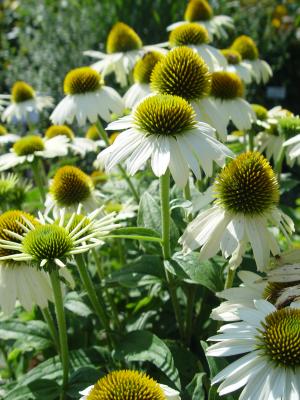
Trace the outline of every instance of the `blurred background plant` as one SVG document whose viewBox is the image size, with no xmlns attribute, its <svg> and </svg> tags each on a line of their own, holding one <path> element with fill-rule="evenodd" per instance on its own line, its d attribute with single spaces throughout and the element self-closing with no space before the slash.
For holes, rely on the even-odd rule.
<svg viewBox="0 0 300 400">
<path fill-rule="evenodd" d="M 0 73 L 2 93 L 7 92 L 14 81 L 20 79 L 27 81 L 39 91 L 51 94 L 58 99 L 62 93 L 62 81 L 67 71 L 71 68 L 88 64 L 91 60 L 81 54 L 88 49 L 105 50 L 105 42 L 107 34 L 112 25 L 119 20 L 128 23 L 137 31 L 147 45 L 167 40 L 166 26 L 172 22 L 182 19 L 186 1 L 182 0 L 42 0 L 28 0 L 24 1 L 12 0 L 5 0 L 0 3 L 1 44 L 0 51 L 1 69 Z M 223 0 L 211 0 L 216 14 L 227 14 L 234 18 L 236 29 L 226 41 L 215 43 L 219 47 L 227 47 L 235 36 L 242 34 L 250 35 L 257 42 L 260 52 L 271 65 L 276 76 L 269 82 L 268 86 L 249 91 L 249 99 L 270 106 L 275 105 L 279 100 L 282 105 L 289 108 L 295 113 L 300 113 L 296 91 L 300 83 L 300 70 L 292 67 L 299 63 L 300 51 L 300 11 L 298 1 L 254 0 L 227 1 Z M 280 90 L 274 93 L 270 88 L 274 86 L 284 88 L 280 98 Z"/>
</svg>

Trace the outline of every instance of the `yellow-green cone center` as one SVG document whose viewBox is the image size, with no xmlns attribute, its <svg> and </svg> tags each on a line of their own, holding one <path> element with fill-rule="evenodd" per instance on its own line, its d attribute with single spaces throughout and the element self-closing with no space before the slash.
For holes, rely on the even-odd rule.
<svg viewBox="0 0 300 400">
<path fill-rule="evenodd" d="M 107 53 L 109 54 L 121 52 L 126 52 L 135 50 L 139 50 L 143 44 L 140 38 L 134 30 L 126 24 L 121 22 L 119 22 L 114 25 L 109 34 L 107 40 Z"/>
<path fill-rule="evenodd" d="M 231 49 L 224 49 L 220 51 L 226 59 L 228 63 L 228 64 L 235 65 L 239 64 L 242 60 L 242 58 L 239 52 L 235 50 Z"/>
<path fill-rule="evenodd" d="M 100 74 L 96 71 L 89 67 L 80 67 L 82 68 L 77 68 L 70 71 L 66 76 L 64 82 L 64 92 L 66 95 L 70 95 L 83 94 L 99 90 L 104 83 L 102 78 Z"/>
<path fill-rule="evenodd" d="M 55 125 L 51 126 L 46 130 L 45 135 L 46 138 L 49 139 L 53 138 L 57 136 L 65 136 L 71 140 L 71 142 L 74 138 L 74 134 L 72 130 L 67 126 L 65 125 Z"/>
<path fill-rule="evenodd" d="M 160 62 L 156 64 L 151 76 L 151 89 L 162 94 L 169 94 L 179 96 L 189 101 L 200 99 L 209 94 L 211 86 L 211 75 L 206 64 L 204 62 L 202 58 L 190 48 L 182 46 L 175 48 Z"/>
<path fill-rule="evenodd" d="M 268 110 L 264 107 L 258 104 L 251 104 L 251 106 L 256 115 L 257 119 L 263 121 L 265 121 L 268 117 Z"/>
<path fill-rule="evenodd" d="M 213 97 L 218 98 L 222 100 L 229 100 L 244 96 L 243 95 L 243 84 L 239 76 L 234 73 L 223 71 L 220 71 L 212 73 L 212 77 L 211 94 Z"/>
<path fill-rule="evenodd" d="M 16 81 L 12 88 L 12 98 L 13 102 L 18 103 L 19 103 L 33 99 L 35 97 L 35 93 L 32 87 L 25 82 L 21 81 Z"/>
<path fill-rule="evenodd" d="M 163 56 L 161 53 L 154 51 L 147 53 L 139 60 L 137 62 L 134 68 L 133 74 L 134 78 L 135 83 L 148 84 L 150 83 L 150 77 L 153 70 L 153 69 L 158 62 L 162 60 Z"/>
<path fill-rule="evenodd" d="M 7 129 L 2 125 L 0 125 L 0 136 L 3 136 L 7 134 Z"/>
<path fill-rule="evenodd" d="M 184 15 L 184 19 L 189 22 L 204 21 L 210 20 L 213 16 L 213 11 L 211 7 L 207 1 L 205 0 L 190 0 L 188 4 Z"/>
<path fill-rule="evenodd" d="M 44 143 L 41 137 L 33 135 L 28 135 L 18 140 L 14 143 L 13 148 L 14 152 L 19 156 L 31 155 L 38 151 L 43 151 L 45 148 Z"/>
<path fill-rule="evenodd" d="M 236 51 L 241 55 L 242 59 L 250 60 L 254 60 L 258 59 L 259 55 L 259 53 L 256 45 L 254 41 L 249 36 L 243 35 L 235 39 L 231 47 L 231 49 L 235 50 Z"/>
<path fill-rule="evenodd" d="M 100 139 L 101 138 L 99 130 L 96 125 L 93 125 L 89 127 L 85 135 L 86 138 L 91 140 L 96 141 Z"/>
<path fill-rule="evenodd" d="M 30 222 L 34 225 L 38 225 L 38 221 L 31 215 L 25 212 L 16 210 L 11 210 L 4 213 L 0 216 L 0 239 L 5 240 L 9 240 L 9 241 L 13 240 L 18 242 L 19 239 L 13 238 L 4 230 L 8 230 L 20 235 L 23 235 L 25 232 L 22 227 L 18 223 L 25 225 L 27 225 L 23 218 L 24 217 Z M 0 255 L 1 257 L 13 254 L 15 254 L 15 250 L 0 248 Z"/>
<path fill-rule="evenodd" d="M 279 120 L 278 125 L 278 130 L 280 134 L 283 138 L 288 139 L 300 134 L 300 118 L 298 117 L 284 117 Z"/>
<path fill-rule="evenodd" d="M 162 135 L 173 135 L 180 134 L 187 130 L 192 129 L 196 123 L 194 111 L 187 101 L 177 96 L 163 95 L 156 95 L 145 99 L 142 103 L 139 104 L 134 113 L 134 120 L 137 127 L 147 134 Z"/>
<path fill-rule="evenodd" d="M 209 37 L 206 28 L 198 24 L 194 23 L 188 23 L 179 26 L 173 30 L 170 34 L 169 38 L 169 42 L 172 47 L 194 45 L 199 45 L 204 44 L 209 42 Z"/>
<path fill-rule="evenodd" d="M 50 260 L 59 259 L 67 256 L 68 252 L 73 248 L 73 242 L 65 228 L 59 226 L 54 224 L 55 225 L 41 225 L 37 226 L 34 230 L 28 232 L 24 238 L 22 243 L 24 252 L 32 256 L 35 260 L 39 261 L 45 259 Z"/>
<path fill-rule="evenodd" d="M 240 155 L 233 160 L 226 166 L 222 170 L 217 177 L 214 186 L 218 203 L 225 209 L 236 214 L 240 213 L 249 216 L 260 215 L 268 211 L 278 204 L 279 198 L 279 186 L 275 175 L 268 161 L 258 152 L 248 152 Z"/>
<path fill-rule="evenodd" d="M 73 166 L 65 166 L 58 169 L 53 179 L 52 183 L 50 187 L 50 192 L 58 204 L 66 207 L 71 206 L 75 206 L 84 201 L 88 199 L 92 192 L 93 188 L 93 184 L 91 178 L 78 168 Z"/>
<path fill-rule="evenodd" d="M 162 390 L 157 382 L 150 378 L 145 374 L 137 371 L 123 370 L 112 372 L 100 379 L 98 381 L 87 396 L 87 400 L 165 400 L 166 398 Z"/>
<path fill-rule="evenodd" d="M 268 315 L 262 324 L 263 328 L 261 331 L 261 337 L 262 343 L 259 347 L 274 363 L 281 366 L 294 368 L 300 366 L 300 312 L 298 309 L 288 308 L 284 308 Z"/>
</svg>

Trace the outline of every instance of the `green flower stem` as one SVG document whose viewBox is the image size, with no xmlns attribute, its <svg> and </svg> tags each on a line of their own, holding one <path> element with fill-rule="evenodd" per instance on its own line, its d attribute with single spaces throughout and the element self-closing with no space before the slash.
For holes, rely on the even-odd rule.
<svg viewBox="0 0 300 400">
<path fill-rule="evenodd" d="M 55 347 L 58 353 L 60 354 L 60 349 L 58 333 L 54 322 L 49 309 L 47 306 L 46 308 L 42 309 L 41 310 L 43 317 L 46 322 L 48 326 L 49 330 L 51 336 Z"/>
<path fill-rule="evenodd" d="M 105 310 L 105 305 L 102 299 L 100 299 L 96 292 L 91 278 L 88 271 L 84 258 L 82 254 L 78 254 L 76 257 L 76 261 L 81 279 L 82 282 L 87 293 L 94 310 L 98 317 L 101 324 L 104 328 L 106 332 L 110 346 L 114 345 L 114 341 L 112 337 L 108 319 Z"/>
<path fill-rule="evenodd" d="M 285 155 L 285 149 L 282 147 L 278 158 L 275 164 L 274 169 L 277 175 L 278 184 L 279 183 L 280 183 L 282 168 Z"/>
<path fill-rule="evenodd" d="M 189 180 L 188 180 L 186 185 L 184 189 L 184 198 L 189 201 L 191 201 L 192 198 L 191 195 Z M 193 218 L 192 214 L 188 211 L 186 209 L 186 218 L 188 222 L 191 222 Z"/>
<path fill-rule="evenodd" d="M 50 277 L 54 296 L 55 307 L 57 319 L 59 335 L 60 347 L 60 356 L 62 364 L 63 372 L 63 377 L 62 392 L 59 400 L 64 400 L 66 397 L 66 391 L 68 383 L 69 369 L 69 361 L 68 342 L 66 324 L 64 309 L 63 304 L 63 300 L 61 288 L 58 271 L 55 269 L 50 273 Z"/>
<path fill-rule="evenodd" d="M 139 195 L 132 182 L 130 178 L 127 174 L 125 170 L 120 163 L 119 165 L 118 163 L 118 168 L 122 176 L 126 181 L 130 190 L 131 190 L 132 194 L 135 199 L 138 204 L 140 200 L 140 199 Z M 101 137 L 107 146 L 109 146 L 110 145 L 109 140 L 107 133 L 103 127 L 99 119 L 96 124 L 99 131 Z"/>
<path fill-rule="evenodd" d="M 163 256 L 165 260 L 171 259 L 170 234 L 170 206 L 169 201 L 170 179 L 170 173 L 168 169 L 165 174 L 160 177 L 160 185 L 161 207 L 162 231 L 162 246 Z M 171 299 L 179 331 L 181 338 L 184 338 L 184 329 L 182 320 L 181 316 L 180 307 L 177 297 L 176 288 L 176 284 L 174 279 L 171 273 L 165 268 L 165 273 Z"/>
<path fill-rule="evenodd" d="M 121 331 L 121 324 L 119 318 L 119 314 L 115 303 L 113 298 L 110 293 L 106 288 L 103 288 L 105 294 L 111 310 L 114 323 L 115 327 L 120 331 Z M 105 277 L 102 267 L 101 261 L 99 256 L 97 253 L 96 249 L 92 249 L 92 253 L 94 258 L 98 274 L 100 281 L 101 282 Z"/>
<path fill-rule="evenodd" d="M 248 133 L 248 147 L 249 151 L 253 151 L 254 149 L 254 138 L 255 134 L 254 134 L 253 130 L 249 130 Z"/>
<path fill-rule="evenodd" d="M 44 167 L 43 166 L 43 165 L 38 158 L 35 157 L 31 165 L 32 165 L 32 170 L 35 182 L 39 190 L 41 199 L 43 203 L 45 201 L 46 195 L 45 188 L 42 176 L 43 176 L 43 173 L 42 172 Z"/>
<path fill-rule="evenodd" d="M 231 288 L 233 284 L 234 279 L 236 270 L 236 268 L 229 267 L 225 283 L 224 288 L 225 289 Z"/>
</svg>

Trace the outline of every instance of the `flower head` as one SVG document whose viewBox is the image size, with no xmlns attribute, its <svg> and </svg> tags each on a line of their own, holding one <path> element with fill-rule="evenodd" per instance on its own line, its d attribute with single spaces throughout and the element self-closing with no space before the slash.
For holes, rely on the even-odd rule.
<svg viewBox="0 0 300 400">
<path fill-rule="evenodd" d="M 66 125 L 52 125 L 46 130 L 45 135 L 44 133 L 45 138 L 49 139 L 53 138 L 57 136 L 64 136 L 68 138 L 68 139 L 72 141 L 74 138 L 75 137 L 74 133 L 71 128 L 70 128 Z"/>
<path fill-rule="evenodd" d="M 14 143 L 13 148 L 14 152 L 19 156 L 31 155 L 38 151 L 43 151 L 45 148 L 44 142 L 40 136 L 33 135 L 29 135 L 20 139 Z"/>
<path fill-rule="evenodd" d="M 163 55 L 160 53 L 156 51 L 152 51 L 147 53 L 139 60 L 137 62 L 135 65 L 133 72 L 134 81 L 137 83 L 144 84 L 149 84 L 150 82 L 150 77 L 153 70 L 153 69 L 157 63 L 163 59 Z"/>
<path fill-rule="evenodd" d="M 298 117 L 292 116 L 288 116 L 280 119 L 279 118 L 278 125 L 278 130 L 280 135 L 286 140 L 290 139 L 300 134 L 300 118 Z"/>
<path fill-rule="evenodd" d="M 169 94 L 179 96 L 189 101 L 200 99 L 208 95 L 211 87 L 211 75 L 205 62 L 191 49 L 185 46 L 176 48 L 169 52 L 165 58 L 155 66 L 151 76 L 151 84 L 152 90 L 162 94 Z"/>
<path fill-rule="evenodd" d="M 185 12 L 184 19 L 189 22 L 200 21 L 205 21 L 210 20 L 213 16 L 214 14 L 212 9 L 208 2 L 205 0 L 190 0 L 188 4 Z"/>
<path fill-rule="evenodd" d="M 240 53 L 236 50 L 229 48 L 230 49 L 225 49 L 221 50 L 222 53 L 226 59 L 229 65 L 236 65 L 240 63 L 242 61 L 242 57 Z"/>
<path fill-rule="evenodd" d="M 139 50 L 142 46 L 142 42 L 140 38 L 137 34 L 131 27 L 124 23 L 119 22 L 114 25 L 109 33 L 107 40 L 107 52 L 108 54 L 132 51 L 133 50 Z"/>
<path fill-rule="evenodd" d="M 99 140 L 101 138 L 99 130 L 95 124 L 93 125 L 91 125 L 86 132 L 85 137 L 86 138 L 95 141 Z"/>
<path fill-rule="evenodd" d="M 85 94 L 86 93 L 98 91 L 102 87 L 104 83 L 101 75 L 91 68 L 89 67 L 83 67 L 74 69 L 68 72 L 64 80 L 64 93 L 67 95 Z"/>
<path fill-rule="evenodd" d="M 172 47 L 182 46 L 195 45 L 195 46 L 207 43 L 209 42 L 209 36 L 207 30 L 202 26 L 198 24 L 192 23 L 187 23 L 187 24 L 179 26 L 172 31 L 171 32 L 169 38 L 169 42 Z"/>
<path fill-rule="evenodd" d="M 242 35 L 237 38 L 234 41 L 231 47 L 231 49 L 237 51 L 243 59 L 250 60 L 255 60 L 259 58 L 259 53 L 257 47 L 255 43 L 251 37 L 244 35 Z"/>
<path fill-rule="evenodd" d="M 16 82 L 15 82 L 12 88 L 11 94 L 12 96 L 12 101 L 16 103 L 21 103 L 26 101 L 31 100 L 35 97 L 35 92 L 31 86 L 25 82 L 23 81 L 18 81 Z"/>
<path fill-rule="evenodd" d="M 119 370 L 111 372 L 102 378 L 99 379 L 96 384 L 88 388 L 80 393 L 84 395 L 80 400 L 105 400 L 109 399 L 114 400 L 139 400 L 143 399 L 152 400 L 166 400 L 171 399 L 176 400 L 180 400 L 179 392 L 169 388 L 164 385 L 160 385 L 154 380 L 144 373 L 132 370 Z M 168 395 L 168 391 L 173 393 L 172 395 Z"/>
<path fill-rule="evenodd" d="M 243 97 L 243 85 L 241 80 L 238 75 L 229 72 L 223 71 L 219 71 L 212 74 L 212 78 L 211 95 L 216 98 L 223 99 L 221 100 L 230 99 L 234 99 L 238 97 Z"/>
</svg>

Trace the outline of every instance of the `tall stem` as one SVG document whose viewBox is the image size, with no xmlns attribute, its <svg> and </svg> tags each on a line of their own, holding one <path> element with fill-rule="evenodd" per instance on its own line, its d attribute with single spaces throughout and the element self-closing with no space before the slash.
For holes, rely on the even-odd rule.
<svg viewBox="0 0 300 400">
<path fill-rule="evenodd" d="M 161 208 L 162 232 L 162 246 L 163 256 L 165 260 L 171 259 L 170 234 L 170 206 L 169 201 L 170 179 L 170 173 L 168 169 L 167 171 L 160 179 L 160 186 Z M 181 317 L 180 306 L 177 297 L 176 289 L 176 285 L 173 277 L 171 273 L 166 269 L 165 270 L 166 278 L 168 285 L 174 311 L 181 338 L 185 337 L 184 336 L 184 329 Z"/>
<path fill-rule="evenodd" d="M 121 324 L 119 318 L 118 309 L 117 311 L 116 305 L 113 298 L 110 293 L 106 288 L 103 288 L 104 291 L 111 310 L 114 323 L 115 327 L 119 330 L 121 330 Z M 96 249 L 92 249 L 92 253 L 94 258 L 100 282 L 104 279 L 104 274 L 102 268 L 101 261 L 97 253 Z"/>
<path fill-rule="evenodd" d="M 54 296 L 55 307 L 57 319 L 59 335 L 60 347 L 60 356 L 62 364 L 63 370 L 63 380 L 62 391 L 61 395 L 60 400 L 64 400 L 66 396 L 66 391 L 68 383 L 69 365 L 68 343 L 67 334 L 66 323 L 63 304 L 63 299 L 62 295 L 61 288 L 58 271 L 55 269 L 50 273 L 50 277 Z"/>
<path fill-rule="evenodd" d="M 121 164 L 117 164 L 118 168 L 122 176 L 126 181 L 128 186 L 131 191 L 133 196 L 135 199 L 138 204 L 140 200 L 140 199 L 139 195 L 132 182 L 130 178 L 127 174 L 125 170 L 122 166 Z M 101 137 L 107 146 L 109 146 L 110 145 L 108 136 L 99 119 L 96 124 L 99 131 Z"/>
<path fill-rule="evenodd" d="M 235 275 L 236 269 L 235 267 L 229 267 L 225 283 L 224 288 L 227 289 L 231 288 L 232 287 Z"/>
<path fill-rule="evenodd" d="M 60 354 L 60 351 L 59 338 L 55 324 L 51 315 L 50 311 L 48 307 L 41 309 L 42 315 L 48 326 L 53 342 L 58 353 Z"/>
<path fill-rule="evenodd" d="M 255 137 L 253 130 L 249 130 L 248 133 L 248 147 L 249 151 L 253 151 L 254 149 L 254 135 Z"/>
<path fill-rule="evenodd" d="M 99 298 L 96 292 L 91 278 L 88 271 L 84 258 L 82 254 L 78 254 L 76 257 L 76 261 L 81 279 L 82 282 L 90 300 L 95 312 L 99 319 L 101 324 L 104 328 L 106 330 L 107 336 L 111 346 L 114 342 L 111 336 L 111 330 L 109 325 L 109 321 L 106 314 L 105 309 L 105 305 L 102 299 Z"/>
<path fill-rule="evenodd" d="M 282 168 L 285 155 L 285 150 L 282 146 L 278 159 L 276 161 L 274 169 L 277 175 L 278 184 L 279 183 L 280 183 Z"/>
<path fill-rule="evenodd" d="M 31 165 L 32 165 L 32 170 L 35 182 L 39 190 L 41 199 L 43 203 L 45 201 L 46 195 L 44 184 L 42 176 L 43 175 L 41 169 L 43 166 L 39 161 L 37 158 L 35 158 Z"/>
<path fill-rule="evenodd" d="M 184 188 L 184 198 L 189 201 L 191 201 L 191 194 L 189 181 L 188 179 L 186 186 Z M 192 214 L 188 211 L 186 209 L 186 218 L 187 222 L 191 222 L 193 218 Z"/>
</svg>

